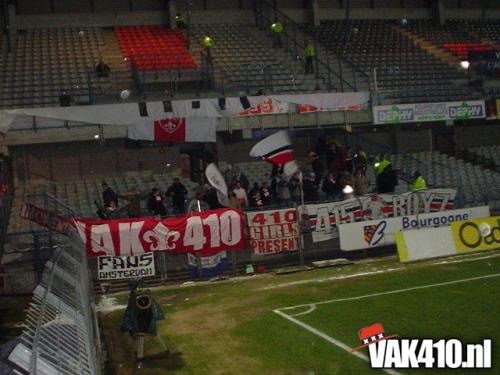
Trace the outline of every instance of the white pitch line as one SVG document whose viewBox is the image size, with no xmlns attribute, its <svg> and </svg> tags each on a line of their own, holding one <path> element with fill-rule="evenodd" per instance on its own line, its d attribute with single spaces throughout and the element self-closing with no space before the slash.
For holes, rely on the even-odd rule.
<svg viewBox="0 0 500 375">
<path fill-rule="evenodd" d="M 291 286 L 300 285 L 311 283 L 319 283 L 329 281 L 361 277 L 362 276 L 366 276 L 383 273 L 387 273 L 395 271 L 407 269 L 404 267 L 398 267 L 396 268 L 390 268 L 383 270 L 372 271 L 368 272 L 364 272 L 353 274 L 334 276 L 322 278 L 317 278 L 301 280 L 280 284 L 267 286 L 262 288 L 255 289 L 259 291 L 282 288 Z"/>
<path fill-rule="evenodd" d="M 303 304 L 294 306 L 280 308 L 277 310 L 289 310 L 312 305 L 319 305 L 326 304 L 363 299 L 386 295 L 401 293 L 417 290 L 449 285 L 457 284 L 472 281 L 490 278 L 499 277 L 500 273 L 495 273 L 497 274 L 492 274 L 457 280 L 439 283 L 418 286 L 401 289 L 394 290 L 383 292 L 368 294 L 359 296 L 328 300 L 314 303 Z"/>
<path fill-rule="evenodd" d="M 271 285 L 261 288 L 256 289 L 256 291 L 268 290 L 288 287 L 291 286 L 301 285 L 311 283 L 318 283 L 359 277 L 404 270 L 407 270 L 407 267 L 397 267 L 395 268 L 391 268 L 374 271 L 343 275 L 319 278 L 316 278 L 301 280 L 279 284 Z M 478 252 L 451 257 L 451 260 L 437 260 L 427 265 L 432 266 L 457 263 L 470 262 L 499 257 L 500 253 L 483 256 L 479 256 Z M 462 259 L 453 259 L 459 257 Z M 363 264 L 369 264 L 368 262 Z"/>
<path fill-rule="evenodd" d="M 315 304 L 311 304 L 307 310 L 303 312 L 298 313 L 289 315 L 289 316 L 294 317 L 308 314 L 312 312 L 316 309 L 316 305 Z"/>
<path fill-rule="evenodd" d="M 496 253 L 498 254 L 493 254 L 485 256 L 477 256 L 469 258 L 452 260 L 447 260 L 437 261 L 431 264 L 432 265 L 438 265 L 447 264 L 458 263 L 475 261 L 499 257 L 500 253 Z M 477 255 L 479 254 L 474 254 Z"/>
<path fill-rule="evenodd" d="M 272 311 L 289 321 L 295 324 L 319 337 L 325 340 L 347 352 L 363 360 L 368 362 L 370 361 L 368 356 L 358 351 L 354 352 L 351 352 L 352 348 L 340 341 L 311 326 L 281 311 L 278 309 Z M 385 369 L 383 371 L 389 374 L 394 375 L 399 375 L 401 374 L 393 370 Z"/>
<path fill-rule="evenodd" d="M 365 295 L 325 301 L 314 303 L 281 308 L 273 310 L 273 312 L 291 322 L 338 347 L 347 352 L 359 358 L 369 362 L 369 357 L 357 351 L 355 352 L 351 352 L 352 348 L 340 341 L 309 325 L 295 318 L 295 316 L 305 315 L 315 310 L 317 305 L 324 304 L 369 298 L 384 295 L 400 293 L 416 290 L 461 283 L 478 280 L 496 277 L 500 277 L 500 273 L 456 280 L 447 282 L 432 284 L 414 287 L 396 290 Z M 293 315 L 289 315 L 281 310 L 289 310 L 307 306 L 309 307 L 307 311 Z M 383 369 L 384 372 L 393 375 L 402 375 L 394 370 L 387 369 Z"/>
</svg>

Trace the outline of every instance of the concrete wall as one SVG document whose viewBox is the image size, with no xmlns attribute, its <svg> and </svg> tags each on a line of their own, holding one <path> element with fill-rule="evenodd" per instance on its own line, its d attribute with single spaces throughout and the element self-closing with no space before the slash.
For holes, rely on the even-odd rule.
<svg viewBox="0 0 500 375">
<path fill-rule="evenodd" d="M 116 12 L 84 13 L 78 13 L 74 14 L 70 17 L 63 17 L 59 14 L 18 15 L 12 18 L 12 29 L 23 29 L 53 27 L 105 27 L 123 25 L 143 25 L 168 24 L 167 12 L 163 11 L 136 11 L 132 12 L 124 11 L 118 11 Z M 226 22 L 230 23 L 255 24 L 253 13 L 250 9 L 242 10 L 234 9 L 232 10 L 194 10 L 191 15 L 191 23 L 196 24 L 206 24 Z"/>
<path fill-rule="evenodd" d="M 107 139 L 103 145 L 96 141 L 82 141 L 36 144 L 12 145 L 9 150 L 13 159 L 17 180 L 48 179 L 58 181 L 64 181 L 82 177 L 123 175 L 128 171 L 151 170 L 161 174 L 182 167 L 179 144 L 156 145 L 152 147 L 145 146 L 138 149 L 125 147 L 125 138 Z M 445 124 L 428 126 L 406 125 L 393 125 L 383 128 L 368 128 L 363 132 L 355 132 L 370 142 L 382 144 L 400 152 L 433 151 L 433 131 L 440 132 Z M 458 126 L 445 129 L 450 131 L 450 135 L 459 147 L 497 144 L 500 137 L 500 125 L 485 124 L 481 125 Z M 249 152 L 257 140 L 251 139 L 251 131 L 245 130 L 245 134 L 249 139 L 228 136 L 218 137 L 217 144 L 219 159 L 231 163 L 254 161 L 249 156 Z M 315 143 L 315 135 L 308 137 L 294 137 L 293 141 L 297 157 L 304 158 Z M 348 144 L 353 146 L 357 145 L 355 136 L 350 136 Z M 166 163 L 172 164 L 167 168 Z M 368 151 L 371 149 L 365 146 Z"/>
<path fill-rule="evenodd" d="M 108 140 L 103 146 L 94 141 L 54 143 L 43 145 L 27 145 L 12 147 L 10 151 L 14 161 L 17 180 L 48 179 L 58 181 L 63 181 L 79 177 L 115 175 L 125 174 L 127 171 L 148 170 L 165 173 L 170 169 L 180 168 L 179 144 L 152 147 L 134 148 L 125 148 L 125 139 Z M 165 167 L 167 163 L 171 164 L 170 168 Z"/>
</svg>

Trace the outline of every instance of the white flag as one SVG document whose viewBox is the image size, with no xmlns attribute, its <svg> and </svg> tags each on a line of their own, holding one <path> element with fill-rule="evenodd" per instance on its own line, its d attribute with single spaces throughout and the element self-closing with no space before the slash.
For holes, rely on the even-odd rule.
<svg viewBox="0 0 500 375">
<path fill-rule="evenodd" d="M 219 203 L 223 206 L 228 207 L 229 205 L 229 199 L 227 195 L 228 189 L 224 178 L 215 163 L 210 163 L 207 167 L 205 172 L 207 179 L 211 186 L 217 190 L 217 195 Z"/>
</svg>

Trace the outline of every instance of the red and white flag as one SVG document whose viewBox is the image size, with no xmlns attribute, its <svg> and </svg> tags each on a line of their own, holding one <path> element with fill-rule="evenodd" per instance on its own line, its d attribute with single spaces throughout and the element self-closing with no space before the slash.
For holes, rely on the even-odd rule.
<svg viewBox="0 0 500 375">
<path fill-rule="evenodd" d="M 132 125 L 128 125 L 128 138 L 138 140 L 167 141 L 190 142 L 216 142 L 216 118 L 200 117 L 166 117 L 160 119 L 142 124 Z"/>
<path fill-rule="evenodd" d="M 269 136 L 258 143 L 251 149 L 250 156 L 259 158 L 282 167 L 285 175 L 289 178 L 298 171 L 298 166 L 295 160 L 289 137 L 287 131 L 279 131 Z"/>
</svg>

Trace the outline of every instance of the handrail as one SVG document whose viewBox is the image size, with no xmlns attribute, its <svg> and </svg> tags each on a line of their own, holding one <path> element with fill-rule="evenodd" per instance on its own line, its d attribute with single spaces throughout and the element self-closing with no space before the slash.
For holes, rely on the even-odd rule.
<svg viewBox="0 0 500 375">
<path fill-rule="evenodd" d="M 360 68 L 350 59 L 346 57 L 342 54 L 334 54 L 342 61 L 343 61 L 354 68 L 355 70 L 363 76 L 368 79 L 370 79 L 370 75 L 368 74 Z M 310 31 L 305 27 L 304 27 L 299 24 L 297 24 L 298 26 L 302 28 L 303 32 L 308 34 L 310 36 L 315 39 L 316 43 L 320 45 L 328 52 L 334 53 L 330 48 L 322 43 L 320 39 L 316 37 L 314 29 L 312 34 L 312 36 Z M 343 44 L 342 48 L 346 47 Z"/>
<path fill-rule="evenodd" d="M 309 36 L 309 33 L 305 29 L 305 28 L 297 23 L 287 15 L 275 8 L 265 0 L 260 0 L 260 9 L 263 10 L 262 6 L 265 5 L 267 10 L 267 17 L 262 10 L 260 13 L 261 23 L 264 18 L 269 24 L 272 20 L 268 17 L 271 12 L 278 15 L 295 28 L 301 30 L 304 34 Z M 320 59 L 316 56 L 316 60 L 318 64 L 325 66 L 329 73 L 334 75 L 341 81 L 341 85 L 345 84 L 349 87 L 355 91 L 358 91 L 356 87 L 352 85 L 341 76 L 338 72 L 331 68 L 331 66 Z M 294 38 L 287 33 L 285 28 L 283 34 L 289 39 L 297 46 L 303 49 L 306 46 L 298 42 L 296 38 Z M 315 43 L 318 43 L 317 38 L 311 36 Z M 290 50 L 293 54 L 294 51 Z M 316 74 L 318 73 L 316 69 Z"/>
<path fill-rule="evenodd" d="M 278 14 L 294 27 L 298 29 L 308 37 L 312 39 L 316 45 L 320 46 L 325 50 L 327 54 L 332 53 L 342 62 L 346 63 L 354 68 L 354 73 L 359 73 L 364 77 L 368 79 L 370 78 L 369 74 L 368 74 L 357 67 L 357 65 L 350 60 L 341 54 L 335 54 L 316 37 L 315 32 L 311 33 L 308 28 L 296 22 L 291 18 L 287 15 L 278 9 L 274 9 L 274 7 L 266 0 L 259 0 L 273 10 L 275 14 Z M 338 77 L 356 91 L 357 91 L 357 87 L 354 87 L 334 70 L 328 66 L 332 73 Z M 295 41 L 296 44 L 300 44 L 296 40 Z M 328 65 L 323 62 L 323 64 Z M 263 11 L 262 14 L 263 17 Z M 286 32 L 286 30 L 283 31 Z"/>
<path fill-rule="evenodd" d="M 394 149 L 388 145 L 375 141 L 368 139 L 362 135 L 358 134 L 351 134 L 355 137 L 363 140 L 369 144 L 374 144 L 379 147 L 383 149 L 387 150 L 387 153 L 396 153 Z M 430 160 L 433 165 L 436 165 L 455 173 L 460 173 L 456 168 L 453 168 L 448 165 L 438 161 Z M 416 158 L 405 153 L 399 153 L 403 156 L 403 160 L 407 160 L 412 161 L 417 163 L 421 163 L 423 161 Z"/>
</svg>

